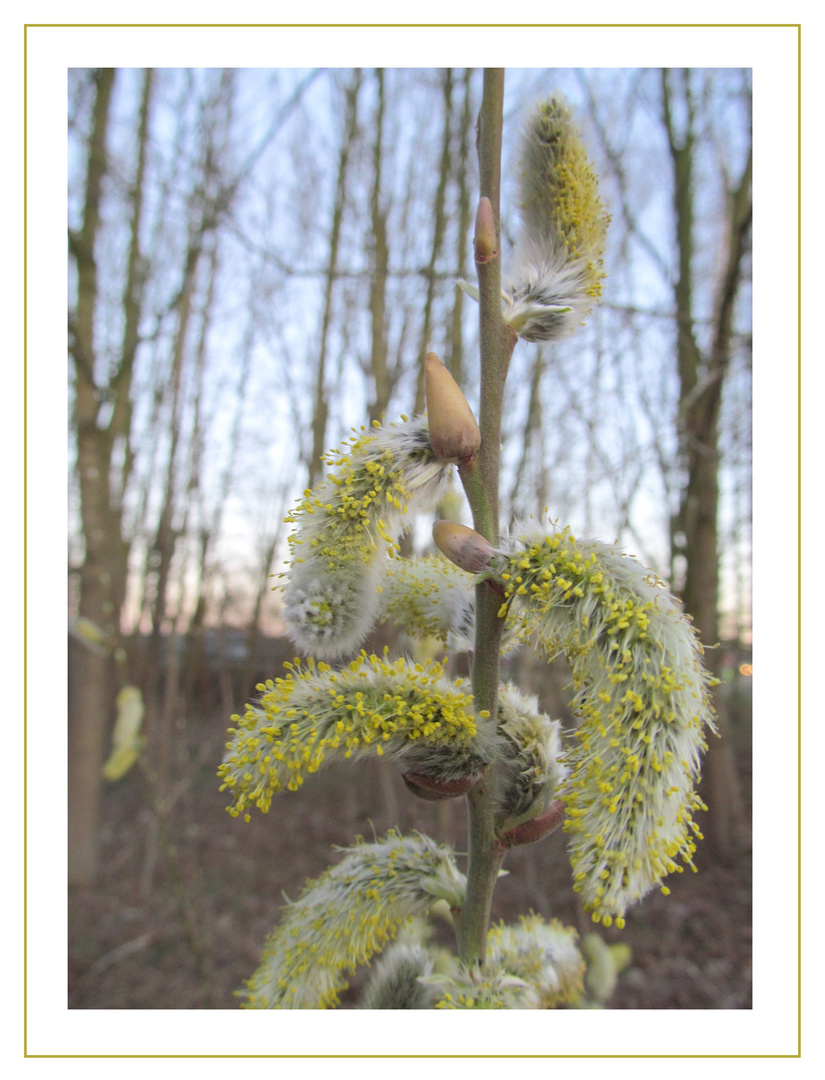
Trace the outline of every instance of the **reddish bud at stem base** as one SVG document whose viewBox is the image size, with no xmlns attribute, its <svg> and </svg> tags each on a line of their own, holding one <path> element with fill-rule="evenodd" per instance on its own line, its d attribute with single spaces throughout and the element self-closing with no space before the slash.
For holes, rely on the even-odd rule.
<svg viewBox="0 0 825 1080">
<path fill-rule="evenodd" d="M 434 541 L 441 552 L 457 566 L 471 573 L 478 573 L 487 566 L 493 554 L 493 548 L 486 539 L 474 530 L 459 523 L 441 520 L 434 523 L 432 533 Z"/>
<path fill-rule="evenodd" d="M 503 844 L 508 847 L 517 846 L 536 842 L 544 838 L 557 829 L 563 823 L 565 808 L 563 802 L 557 800 L 538 816 L 517 826 L 503 834 L 500 839 Z"/>
<path fill-rule="evenodd" d="M 416 796 L 428 801 L 438 801 L 455 798 L 465 794 L 478 782 L 480 776 L 463 777 L 447 781 L 416 773 L 406 773 L 402 777 L 407 788 Z"/>
</svg>

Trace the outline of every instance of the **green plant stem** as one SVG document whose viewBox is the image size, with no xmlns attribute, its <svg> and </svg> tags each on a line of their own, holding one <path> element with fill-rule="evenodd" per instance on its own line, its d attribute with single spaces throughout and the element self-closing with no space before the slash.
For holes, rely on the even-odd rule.
<svg viewBox="0 0 825 1080">
<path fill-rule="evenodd" d="M 496 253 L 477 264 L 479 284 L 481 381 L 479 423 L 482 444 L 476 457 L 459 471 L 472 509 L 474 528 L 493 544 L 499 541 L 499 464 L 504 384 L 516 338 L 504 323 L 501 310 L 500 207 L 500 176 L 504 73 L 501 69 L 485 69 L 478 146 L 482 197 L 490 199 L 496 228 Z M 459 957 L 467 964 L 484 962 L 493 892 L 506 849 L 496 839 L 494 815 L 495 774 L 492 768 L 468 795 L 468 855 L 467 894 L 458 925 Z M 476 589 L 476 634 L 472 680 L 476 711 L 486 710 L 496 716 L 502 620 L 497 617 L 502 598 L 486 582 Z"/>
</svg>

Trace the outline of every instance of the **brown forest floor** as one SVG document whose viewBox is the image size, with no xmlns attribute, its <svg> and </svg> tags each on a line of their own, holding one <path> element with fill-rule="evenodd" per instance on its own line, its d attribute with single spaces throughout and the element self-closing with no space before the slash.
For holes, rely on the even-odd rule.
<svg viewBox="0 0 825 1080">
<path fill-rule="evenodd" d="M 358 833 L 368 839 L 395 824 L 407 831 L 416 827 L 463 850 L 466 820 L 463 799 L 441 804 L 424 803 L 408 794 L 399 776 L 385 763 L 333 766 L 310 780 L 298 794 L 280 796 L 267 816 L 254 815 L 249 825 L 228 816 L 215 774 L 226 736 L 223 718 L 184 727 L 178 743 L 186 755 L 168 824 L 177 852 L 180 874 L 172 875 L 141 774 L 137 770 L 104 791 L 101 869 L 97 888 L 69 895 L 68 1007 L 82 1009 L 190 1009 L 239 1007 L 234 992 L 256 968 L 265 938 L 277 919 L 283 893 L 295 898 L 307 877 L 315 877 L 336 857 L 331 845 L 349 845 Z M 608 1007 L 616 1009 L 742 1009 L 751 1007 L 751 850 L 742 850 L 731 867 L 715 865 L 700 845 L 697 874 L 673 875 L 670 897 L 655 892 L 628 913 L 626 929 L 601 931 L 607 941 L 624 940 L 632 947 L 633 963 L 622 974 Z M 529 910 L 556 917 L 586 934 L 592 927 L 571 888 L 564 836 L 560 831 L 540 843 L 510 852 L 495 897 L 493 917 L 510 923 Z M 742 753 L 739 760 L 743 792 L 750 799 L 750 756 Z M 194 938 L 189 940 L 180 913 L 181 890 L 191 913 Z M 353 1008 L 359 977 L 342 1005 Z"/>
</svg>

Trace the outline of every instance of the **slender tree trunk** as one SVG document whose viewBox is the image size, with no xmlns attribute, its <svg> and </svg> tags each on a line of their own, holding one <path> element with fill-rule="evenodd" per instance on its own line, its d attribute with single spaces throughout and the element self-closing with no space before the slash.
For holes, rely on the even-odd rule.
<svg viewBox="0 0 825 1080">
<path fill-rule="evenodd" d="M 164 723 L 163 694 L 164 674 L 169 678 L 177 679 L 177 658 L 171 654 L 176 644 L 172 633 L 163 638 L 163 627 L 167 613 L 167 590 L 172 562 L 180 531 L 174 523 L 176 483 L 178 472 L 178 446 L 181 433 L 181 393 L 182 375 L 198 259 L 188 258 L 179 300 L 178 325 L 173 348 L 170 377 L 171 390 L 169 440 L 162 505 L 149 563 L 154 563 L 154 593 L 151 603 L 152 624 L 145 692 L 147 733 L 152 742 L 160 792 L 165 794 L 171 746 L 170 722 Z"/>
<path fill-rule="evenodd" d="M 341 227 L 346 203 L 347 181 L 351 148 L 356 136 L 358 125 L 358 98 L 361 80 L 361 71 L 357 69 L 346 95 L 346 119 L 339 157 L 339 162 L 331 229 L 329 255 L 325 286 L 324 307 L 315 384 L 312 424 L 312 444 L 309 465 L 309 486 L 313 487 L 323 470 L 323 456 L 325 448 L 329 406 L 326 382 L 326 370 L 333 302 L 334 286 L 337 274 Z"/>
<path fill-rule="evenodd" d="M 433 208 L 433 234 L 429 264 L 426 271 L 427 287 L 419 353 L 418 377 L 414 407 L 414 415 L 423 412 L 425 407 L 424 368 L 424 358 L 430 347 L 430 338 L 437 281 L 436 268 L 444 243 L 445 225 L 446 192 L 450 174 L 450 157 L 452 130 L 452 69 L 446 69 L 443 75 L 444 119 L 439 177 Z"/>
<path fill-rule="evenodd" d="M 204 660 L 202 631 L 207 599 L 207 562 L 210 550 L 210 541 L 215 532 L 214 523 L 207 526 L 201 487 L 205 435 L 203 402 L 208 340 L 219 262 L 217 237 L 210 254 L 207 287 L 195 360 L 195 384 L 191 441 L 190 466 L 186 500 L 188 507 L 195 507 L 199 513 L 197 537 L 198 542 L 196 563 L 197 583 L 194 587 L 195 605 L 186 630 L 185 652 L 180 680 L 182 700 L 194 703 Z M 230 460 L 234 455 L 234 441 L 230 453 Z M 222 508 L 224 496 L 219 496 L 219 503 Z"/>
<path fill-rule="evenodd" d="M 455 174 L 458 190 L 458 221 L 456 263 L 459 278 L 466 278 L 466 256 L 468 235 L 471 223 L 471 195 L 469 182 L 469 154 L 472 123 L 472 106 L 471 83 L 472 69 L 468 68 L 464 72 L 463 87 L 464 97 L 460 125 L 459 148 L 457 156 Z M 456 286 L 454 293 L 449 347 L 445 362 L 457 384 L 463 386 L 464 375 L 463 332 L 464 291 Z"/>
<path fill-rule="evenodd" d="M 247 659 L 243 677 L 243 694 L 252 693 L 252 684 L 256 670 L 258 644 L 261 633 L 261 619 L 265 598 L 272 588 L 270 575 L 270 569 L 279 547 L 287 504 L 291 491 L 288 485 L 284 484 L 275 520 L 277 523 L 273 531 L 265 538 L 257 571 L 257 583 L 252 612 L 247 633 Z"/>
<path fill-rule="evenodd" d="M 688 72 L 681 74 L 683 100 L 687 118 L 683 135 L 678 136 L 671 106 L 673 91 L 667 71 L 662 73 L 664 119 L 673 162 L 678 261 L 678 275 L 674 290 L 678 320 L 677 359 L 680 386 L 679 409 L 680 448 L 686 477 L 679 517 L 687 566 L 682 599 L 706 648 L 705 661 L 712 673 L 718 674 L 719 611 L 719 555 L 718 532 L 719 488 L 719 417 L 725 374 L 729 363 L 733 308 L 738 288 L 745 241 L 751 218 L 751 158 L 730 201 L 725 266 L 717 296 L 711 352 L 707 360 L 702 354 L 694 331 L 692 262 L 694 249 L 693 175 L 695 151 L 694 116 Z M 717 694 L 718 723 L 721 740 L 711 745 L 707 758 L 704 789 L 710 812 L 705 828 L 714 854 L 722 862 L 730 861 L 742 835 L 744 811 L 727 717 Z"/>
<path fill-rule="evenodd" d="M 106 169 L 106 135 L 114 70 L 98 72 L 82 229 L 69 240 L 78 271 L 77 306 L 70 339 L 76 374 L 74 423 L 77 435 L 78 471 L 85 554 L 81 576 L 79 613 L 100 627 L 119 660 L 125 656 L 120 636 L 120 618 L 126 592 L 129 543 L 123 536 L 123 505 L 134 457 L 131 444 L 132 409 L 131 391 L 143 301 L 144 272 L 140 238 L 143 217 L 145 172 L 153 81 L 152 70 L 145 71 L 139 107 L 135 175 L 131 190 L 130 238 L 123 296 L 124 330 L 118 366 L 108 382 L 101 385 L 94 340 L 97 305 L 97 271 L 94 248 L 100 223 L 100 198 Z M 84 653 L 79 656 L 70 708 L 70 879 L 79 884 L 90 884 L 94 876 L 96 816 L 100 782 L 99 773 L 107 724 L 113 712 L 115 681 L 104 657 Z M 102 407 L 112 405 L 109 420 L 102 423 Z"/>
<path fill-rule="evenodd" d="M 132 441 L 132 421 L 133 411 L 132 388 L 135 361 L 140 340 L 139 331 L 144 308 L 143 300 L 146 271 L 141 246 L 141 232 L 144 214 L 144 189 L 151 103 L 155 81 L 153 69 L 147 69 L 144 74 L 139 113 L 136 172 L 132 192 L 132 216 L 130 226 L 130 243 L 125 284 L 122 298 L 124 325 L 120 362 L 108 396 L 113 400 L 113 409 L 109 427 L 109 454 L 112 465 L 110 495 L 116 517 L 112 522 L 111 549 L 114 556 L 110 570 L 113 582 L 113 594 L 118 610 L 122 607 L 126 595 L 130 541 L 123 536 L 122 519 L 124 501 L 131 476 L 135 457 Z"/>
<path fill-rule="evenodd" d="M 106 68 L 95 74 L 96 93 L 86 181 L 83 224 L 79 235 L 71 240 L 78 273 L 77 306 L 72 338 L 72 350 L 76 370 L 74 420 L 77 436 L 77 459 L 85 556 L 80 573 L 79 614 L 95 623 L 108 637 L 114 638 L 119 611 L 112 595 L 106 548 L 111 538 L 109 504 L 109 465 L 98 427 L 99 398 L 95 381 L 94 325 L 97 307 L 97 269 L 94 247 L 99 230 L 101 189 L 107 169 L 107 136 L 115 71 Z M 97 868 L 99 788 L 106 727 L 113 707 L 108 656 L 85 647 L 77 650 L 74 691 L 70 698 L 68 745 L 69 776 L 68 781 L 68 872 L 70 885 L 88 887 L 93 883 Z"/>
<path fill-rule="evenodd" d="M 179 639 L 172 624 L 163 642 L 165 624 L 174 623 L 169 585 L 174 560 L 181 536 L 185 534 L 189 499 L 182 499 L 184 484 L 190 493 L 196 482 L 191 472 L 198 459 L 188 461 L 189 475 L 183 480 L 184 467 L 180 447 L 185 445 L 184 416 L 186 375 L 194 358 L 195 373 L 204 366 L 215 273 L 217 269 L 217 228 L 222 215 L 228 210 L 238 185 L 237 178 L 227 181 L 223 167 L 232 112 L 233 90 L 232 72 L 221 72 L 212 96 L 203 104 L 204 139 L 201 164 L 190 194 L 190 232 L 176 307 L 177 322 L 170 364 L 170 404 L 169 443 L 163 495 L 153 553 L 157 581 L 152 609 L 151 664 L 148 675 L 155 680 L 154 694 L 147 694 L 147 716 L 156 754 L 157 781 L 162 796 L 167 790 L 172 762 L 175 715 L 180 687 Z M 203 293 L 200 332 L 194 354 L 190 342 L 191 328 L 197 312 L 196 301 L 198 281 L 205 260 L 210 268 Z M 151 731 L 151 719 L 157 728 Z"/>
<path fill-rule="evenodd" d="M 531 378 L 527 415 L 522 434 L 522 448 L 513 481 L 509 502 L 513 518 L 526 517 L 533 505 L 533 495 L 538 494 L 537 505 L 544 507 L 548 500 L 548 494 L 544 461 L 543 428 L 543 406 L 541 396 L 541 384 L 547 367 L 544 350 L 537 348 Z M 538 475 L 535 486 L 524 483 L 531 455 L 537 459 Z M 526 501 L 521 500 L 520 493 L 525 491 L 529 493 Z"/>
<path fill-rule="evenodd" d="M 377 100 L 375 123 L 375 140 L 373 150 L 373 184 L 371 196 L 371 220 L 372 224 L 371 245 L 371 260 L 372 266 L 369 303 L 371 330 L 371 347 L 370 370 L 373 386 L 373 392 L 368 411 L 370 421 L 381 421 L 387 409 L 392 389 L 388 361 L 386 314 L 386 296 L 389 256 L 385 209 L 382 204 L 381 187 L 383 154 L 384 72 L 379 68 L 376 72 Z"/>
</svg>

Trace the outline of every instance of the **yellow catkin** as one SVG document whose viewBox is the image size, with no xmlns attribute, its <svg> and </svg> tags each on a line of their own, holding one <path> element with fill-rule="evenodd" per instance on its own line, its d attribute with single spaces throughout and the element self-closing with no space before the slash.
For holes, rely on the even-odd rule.
<svg viewBox="0 0 825 1080">
<path fill-rule="evenodd" d="M 403 659 L 393 660 L 363 653 L 339 672 L 324 663 L 290 664 L 285 676 L 260 685 L 261 700 L 248 706 L 243 717 L 234 715 L 226 755 L 217 775 L 234 800 L 227 810 L 234 816 L 244 815 L 252 805 L 267 813 L 274 795 L 282 790 L 295 791 L 328 760 L 388 755 L 405 769 L 447 780 L 481 773 L 491 759 L 494 744 L 489 718 L 474 714 L 473 699 L 461 680 L 448 680 L 439 663 L 414 664 Z"/>
<path fill-rule="evenodd" d="M 511 548 L 501 553 L 495 571 L 505 590 L 505 608 L 526 637 L 535 634 L 549 657 L 563 651 L 570 665 L 576 696 L 573 703 L 582 720 L 573 748 L 563 757 L 570 772 L 561 788 L 575 885 L 595 920 L 609 925 L 667 875 L 680 869 L 677 859 L 689 865 L 700 833 L 692 815 L 704 806 L 696 791 L 706 729 L 713 729 L 713 712 L 707 690 L 711 681 L 701 662 L 701 647 L 692 626 L 663 585 L 634 560 L 603 544 L 578 540 L 568 530 L 548 531 L 532 526 L 514 538 Z"/>
</svg>

